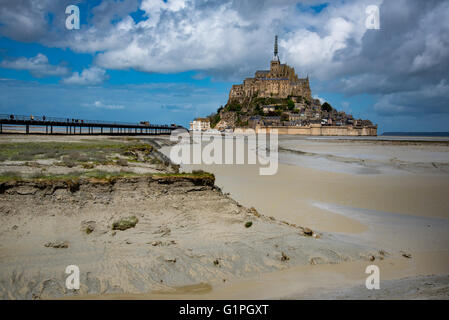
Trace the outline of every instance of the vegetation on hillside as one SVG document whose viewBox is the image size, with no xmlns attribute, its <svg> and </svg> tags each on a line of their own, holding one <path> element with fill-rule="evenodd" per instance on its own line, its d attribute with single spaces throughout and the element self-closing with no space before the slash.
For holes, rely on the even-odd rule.
<svg viewBox="0 0 449 320">
<path fill-rule="evenodd" d="M 244 127 L 248 126 L 248 121 L 251 116 L 276 116 L 281 117 L 281 121 L 288 121 L 289 119 L 288 112 L 298 112 L 295 101 L 306 107 L 312 107 L 312 101 L 302 96 L 290 96 L 286 98 L 277 98 L 273 96 L 267 97 L 257 97 L 257 92 L 252 97 L 241 100 L 234 99 L 230 99 L 225 106 L 221 106 L 216 110 L 218 111 L 208 116 L 212 128 L 216 127 L 218 123 L 222 120 L 226 121 L 228 125 L 238 127 Z M 321 110 L 329 112 L 332 112 L 334 109 L 329 103 L 325 102 L 321 105 Z M 263 107 L 265 106 L 275 106 L 277 110 L 266 112 L 264 112 Z"/>
<path fill-rule="evenodd" d="M 333 109 L 331 105 L 329 103 L 325 102 L 324 102 L 321 107 L 322 110 L 324 111 L 331 112 Z"/>
</svg>

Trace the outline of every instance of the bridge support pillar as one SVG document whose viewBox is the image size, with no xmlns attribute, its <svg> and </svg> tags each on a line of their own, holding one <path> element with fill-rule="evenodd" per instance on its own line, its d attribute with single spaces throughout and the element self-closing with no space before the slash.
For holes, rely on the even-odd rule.
<svg viewBox="0 0 449 320">
<path fill-rule="evenodd" d="M 29 134 L 29 126 L 27 123 L 26 128 L 26 134 Z"/>
</svg>

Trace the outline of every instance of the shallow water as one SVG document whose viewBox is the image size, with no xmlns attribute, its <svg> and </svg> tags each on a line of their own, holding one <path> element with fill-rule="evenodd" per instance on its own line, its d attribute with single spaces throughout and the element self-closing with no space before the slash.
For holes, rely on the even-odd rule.
<svg viewBox="0 0 449 320">
<path fill-rule="evenodd" d="M 384 138 L 312 138 L 280 136 L 279 169 L 274 176 L 259 176 L 258 165 L 184 165 L 183 170 L 203 169 L 215 174 L 217 185 L 243 205 L 249 207 L 253 206 L 262 214 L 310 228 L 315 231 L 330 233 L 338 240 L 350 243 L 360 243 L 384 250 L 392 255 L 384 261 L 376 262 L 382 268 L 383 276 L 394 278 L 419 275 L 449 273 L 449 145 L 428 143 L 397 144 L 397 141 L 408 141 L 409 138 L 391 137 L 391 143 Z M 346 264 L 323 267 L 321 272 L 315 267 L 310 277 L 310 286 L 329 286 L 322 281 L 324 275 L 337 279 L 346 279 L 356 271 L 362 282 L 365 277 L 364 270 L 366 263 L 359 262 L 352 266 Z M 304 268 L 281 278 L 292 277 L 303 278 Z M 264 276 L 254 287 L 262 283 L 270 287 L 270 276 Z M 309 285 L 299 283 L 291 290 L 299 292 Z M 401 251 L 413 254 L 411 259 L 401 257 Z M 413 137 L 414 141 L 419 140 L 433 141 L 438 139 Z M 280 288 L 274 285 L 281 294 L 286 294 L 285 286 Z M 275 275 L 275 283 L 281 280 Z M 243 290 L 238 284 L 238 293 Z M 392 260 L 392 256 L 400 258 Z"/>
<path fill-rule="evenodd" d="M 341 237 L 347 240 L 351 239 L 358 242 L 362 241 L 369 245 L 376 245 L 389 250 L 426 251 L 441 251 L 449 249 L 449 219 L 424 217 L 402 214 L 363 209 L 325 203 L 313 203 L 316 207 L 343 215 L 349 218 L 354 219 L 368 226 L 367 230 L 360 234 L 355 235 L 345 235 Z"/>
</svg>

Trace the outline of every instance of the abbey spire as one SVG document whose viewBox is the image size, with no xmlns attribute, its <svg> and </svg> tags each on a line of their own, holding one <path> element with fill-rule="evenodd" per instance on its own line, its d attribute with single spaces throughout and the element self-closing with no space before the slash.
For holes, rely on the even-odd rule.
<svg viewBox="0 0 449 320">
<path fill-rule="evenodd" d="M 276 60 L 279 61 L 278 50 L 278 37 L 279 36 L 275 35 L 274 51 L 274 59 L 272 60 Z"/>
</svg>

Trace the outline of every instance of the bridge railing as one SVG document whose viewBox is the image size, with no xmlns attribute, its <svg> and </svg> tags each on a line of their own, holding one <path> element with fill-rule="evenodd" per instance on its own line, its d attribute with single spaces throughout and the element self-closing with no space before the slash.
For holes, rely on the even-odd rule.
<svg viewBox="0 0 449 320">
<path fill-rule="evenodd" d="M 117 125 L 138 126 L 143 128 L 149 126 L 159 128 L 168 128 L 171 127 L 167 125 L 145 124 L 138 123 L 120 122 L 116 122 L 97 120 L 90 120 L 71 118 L 45 117 L 47 116 L 31 116 L 33 115 L 28 116 L 11 114 L 0 114 L 0 120 L 19 121 L 26 121 L 49 122 L 49 123 L 53 122 L 72 124 L 84 124 L 113 125 Z"/>
</svg>

